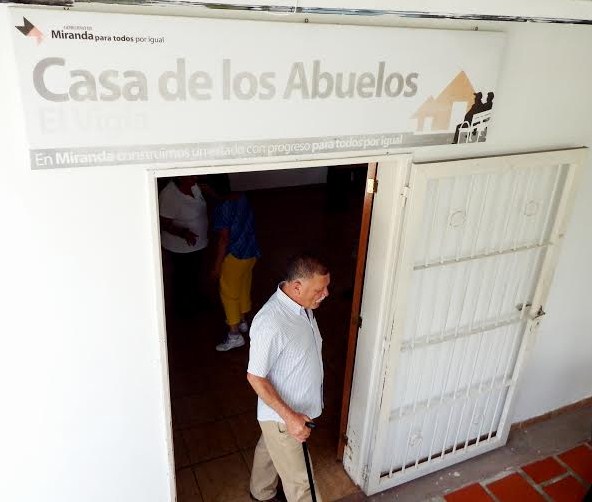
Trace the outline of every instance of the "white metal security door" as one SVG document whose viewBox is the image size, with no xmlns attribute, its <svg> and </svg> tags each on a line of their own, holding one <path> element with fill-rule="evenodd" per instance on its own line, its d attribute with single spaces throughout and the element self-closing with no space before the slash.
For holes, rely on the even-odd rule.
<svg viewBox="0 0 592 502">
<path fill-rule="evenodd" d="M 374 493 L 461 461 L 505 444 L 509 432 L 512 402 L 526 350 L 540 319 L 557 257 L 558 244 L 564 233 L 577 172 L 586 150 L 575 150 L 413 165 L 406 194 L 407 199 L 396 269 L 393 299 L 391 307 L 392 330 L 386 335 L 383 365 L 382 395 L 364 483 L 367 493 Z"/>
</svg>

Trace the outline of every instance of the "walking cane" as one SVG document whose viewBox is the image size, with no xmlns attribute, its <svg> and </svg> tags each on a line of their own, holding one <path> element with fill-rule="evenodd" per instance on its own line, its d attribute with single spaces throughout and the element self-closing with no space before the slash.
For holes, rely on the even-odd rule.
<svg viewBox="0 0 592 502">
<path fill-rule="evenodd" d="M 316 494 L 314 486 L 314 482 L 312 472 L 308 450 L 308 446 L 305 440 L 302 444 L 305 462 L 308 478 L 311 494 L 312 502 L 317 502 Z M 305 424 L 307 428 L 313 429 L 317 426 L 314 422 L 306 422 Z"/>
</svg>

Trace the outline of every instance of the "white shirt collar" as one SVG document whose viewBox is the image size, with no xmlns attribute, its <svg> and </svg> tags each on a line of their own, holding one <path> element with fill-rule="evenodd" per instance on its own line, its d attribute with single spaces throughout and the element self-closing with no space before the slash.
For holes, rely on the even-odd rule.
<svg viewBox="0 0 592 502">
<path fill-rule="evenodd" d="M 277 290 L 277 295 L 279 300 L 291 310 L 294 314 L 301 315 L 303 312 L 306 316 L 306 310 L 299 304 L 293 300 L 281 289 L 283 283 L 279 283 Z"/>
</svg>

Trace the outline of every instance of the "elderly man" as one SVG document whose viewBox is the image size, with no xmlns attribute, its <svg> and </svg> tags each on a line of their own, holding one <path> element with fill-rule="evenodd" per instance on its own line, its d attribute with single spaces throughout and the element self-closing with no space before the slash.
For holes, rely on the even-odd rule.
<svg viewBox="0 0 592 502">
<path fill-rule="evenodd" d="M 262 432 L 255 451 L 251 480 L 251 497 L 256 501 L 277 501 L 278 473 L 288 502 L 310 501 L 311 497 L 302 445 L 311 433 L 306 423 L 320 416 L 323 406 L 323 385 L 322 340 L 313 312 L 328 295 L 330 276 L 327 268 L 319 259 L 309 255 L 302 255 L 290 261 L 284 281 L 254 318 L 250 332 L 251 342 L 247 379 L 259 397 L 257 415 Z M 321 500 L 317 489 L 317 500 Z"/>
</svg>

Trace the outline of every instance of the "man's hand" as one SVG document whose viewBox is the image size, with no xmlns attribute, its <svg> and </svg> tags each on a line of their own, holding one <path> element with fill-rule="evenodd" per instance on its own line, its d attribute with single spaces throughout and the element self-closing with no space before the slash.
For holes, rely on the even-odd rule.
<svg viewBox="0 0 592 502">
<path fill-rule="evenodd" d="M 184 229 L 182 237 L 185 239 L 188 244 L 192 246 L 195 245 L 198 236 L 195 233 L 188 229 Z"/>
<path fill-rule="evenodd" d="M 160 216 L 161 228 L 170 234 L 175 235 L 186 240 L 187 243 L 192 246 L 196 243 L 198 235 L 193 232 L 187 228 L 179 226 L 174 223 L 173 219 Z"/>
<path fill-rule="evenodd" d="M 306 426 L 306 423 L 312 421 L 309 417 L 303 414 L 298 413 L 294 413 L 285 418 L 288 433 L 301 443 L 306 441 L 310 435 L 311 429 Z"/>
<path fill-rule="evenodd" d="M 287 432 L 293 437 L 300 442 L 304 442 L 310 435 L 310 430 L 305 424 L 312 421 L 307 415 L 297 412 L 290 408 L 281 398 L 271 383 L 266 378 L 247 373 L 247 379 L 259 397 L 275 411 L 276 411 L 286 424 Z"/>
</svg>

